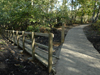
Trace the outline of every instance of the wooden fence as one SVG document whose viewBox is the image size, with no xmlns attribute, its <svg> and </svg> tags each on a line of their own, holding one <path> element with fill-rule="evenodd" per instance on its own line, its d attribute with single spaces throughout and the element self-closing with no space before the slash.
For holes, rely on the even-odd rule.
<svg viewBox="0 0 100 75">
<path fill-rule="evenodd" d="M 17 44 L 18 48 L 20 46 L 23 50 L 24 52 L 24 50 L 28 52 L 28 53 L 32 55 L 32 59 L 34 62 L 34 58 L 36 58 L 41 62 L 47 67 L 48 67 L 48 71 L 50 74 L 52 70 L 55 74 L 55 71 L 52 65 L 53 65 L 56 59 L 60 59 L 56 56 L 51 54 L 53 53 L 53 39 L 54 35 L 51 33 L 44 33 L 30 32 L 21 31 L 9 30 L 3 30 L 2 28 L 2 34 L 7 38 L 9 38 L 7 39 L 11 41 L 15 44 Z M 48 46 L 35 42 L 35 36 L 42 36 L 47 37 L 50 39 L 48 41 L 49 45 Z M 61 43 L 65 42 L 64 41 L 64 22 L 62 26 L 61 37 Z M 31 40 L 27 39 L 26 38 L 27 35 L 31 35 Z M 48 50 L 46 51 L 40 48 L 36 48 L 36 46 L 42 47 L 43 48 Z"/>
<path fill-rule="evenodd" d="M 58 58 L 56 56 L 52 55 L 53 49 L 53 39 L 54 35 L 51 33 L 43 33 L 29 32 L 22 31 L 8 30 L 4 30 L 2 31 L 4 36 L 10 40 L 15 44 L 17 44 L 17 46 L 19 46 L 24 50 L 22 51 L 26 50 L 29 54 L 33 55 L 32 56 L 33 61 L 35 57 L 41 61 L 44 61 L 45 58 L 47 61 L 48 62 L 44 62 L 42 63 L 46 63 L 44 64 L 48 67 L 48 71 L 50 74 L 52 70 L 52 66 L 53 62 L 52 63 L 53 58 Z M 35 36 L 42 36 L 50 38 L 49 39 L 49 45 L 48 46 L 35 42 Z M 34 48 L 37 46 L 44 48 L 49 50 L 47 51 L 43 50 L 39 48 Z M 31 40 L 27 40 L 26 37 L 26 35 L 31 35 Z M 28 44 L 29 43 L 31 44 Z"/>
</svg>

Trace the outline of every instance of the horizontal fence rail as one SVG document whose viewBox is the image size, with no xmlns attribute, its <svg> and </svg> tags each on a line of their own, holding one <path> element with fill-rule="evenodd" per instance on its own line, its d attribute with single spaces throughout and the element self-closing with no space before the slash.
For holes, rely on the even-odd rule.
<svg viewBox="0 0 100 75">
<path fill-rule="evenodd" d="M 54 55 L 52 55 L 53 51 L 53 39 L 54 35 L 51 33 L 44 33 L 30 32 L 21 31 L 9 30 L 3 30 L 3 32 L 4 36 L 14 43 L 15 44 L 17 44 L 17 46 L 22 48 L 23 50 L 24 52 L 24 50 L 28 52 L 28 53 L 32 55 L 32 59 L 33 61 L 35 57 L 36 58 L 41 61 L 48 61 L 44 63 L 44 62 L 42 63 L 48 67 L 48 71 L 50 74 L 53 69 L 52 67 L 53 61 L 54 60 L 56 59 L 54 58 L 58 58 Z M 48 41 L 49 45 L 48 46 L 35 42 L 35 36 L 42 36 L 47 37 L 50 39 L 48 40 L 49 42 Z M 31 35 L 31 41 L 30 39 L 26 39 L 27 34 L 28 35 Z M 38 47 L 41 47 L 47 49 L 47 51 L 44 50 Z M 47 60 L 44 60 L 45 59 Z"/>
</svg>

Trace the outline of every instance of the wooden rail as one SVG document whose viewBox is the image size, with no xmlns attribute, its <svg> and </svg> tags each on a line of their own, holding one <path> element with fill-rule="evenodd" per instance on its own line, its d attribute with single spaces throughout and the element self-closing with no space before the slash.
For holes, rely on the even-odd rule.
<svg viewBox="0 0 100 75">
<path fill-rule="evenodd" d="M 23 50 L 24 51 L 25 50 L 32 55 L 33 62 L 35 57 L 39 57 L 40 56 L 42 60 L 42 57 L 43 55 L 39 54 L 41 50 L 42 52 L 43 53 L 44 53 L 48 55 L 47 57 L 44 56 L 44 58 L 49 58 L 46 60 L 48 61 L 46 65 L 48 68 L 48 72 L 51 73 L 52 69 L 52 62 L 53 58 L 51 57 L 55 57 L 56 59 L 56 56 L 52 55 L 53 49 L 53 39 L 54 35 L 51 33 L 39 33 L 35 32 L 37 33 L 33 32 L 28 32 L 22 31 L 8 30 L 3 30 L 3 33 L 5 37 L 12 41 L 13 41 L 14 44 L 17 44 L 18 48 L 20 46 Z M 35 42 L 35 36 L 42 36 L 50 38 L 49 39 L 49 45 L 48 46 Z M 37 51 L 35 47 L 36 45 L 43 48 L 48 49 L 48 51 L 43 51 L 45 50 L 42 51 L 43 50 L 38 48 L 38 49 Z M 25 39 L 25 35 L 27 35 L 27 34 L 32 36 L 31 39 L 33 40 L 27 40 Z M 30 43 L 32 45 L 27 44 Z M 26 43 L 27 41 L 28 43 Z"/>
</svg>

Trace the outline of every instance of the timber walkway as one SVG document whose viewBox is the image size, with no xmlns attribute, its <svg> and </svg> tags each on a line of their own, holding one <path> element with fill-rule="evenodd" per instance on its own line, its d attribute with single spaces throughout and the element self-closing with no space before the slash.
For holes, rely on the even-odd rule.
<svg viewBox="0 0 100 75">
<path fill-rule="evenodd" d="M 65 41 L 62 47 L 60 55 L 60 59 L 59 59 L 57 64 L 56 67 L 57 74 L 55 75 L 100 75 L 100 55 L 90 42 L 88 41 L 83 31 L 83 28 L 88 25 L 88 24 L 86 25 L 81 25 L 73 28 L 69 30 L 69 31 L 66 37 L 65 36 Z"/>
</svg>

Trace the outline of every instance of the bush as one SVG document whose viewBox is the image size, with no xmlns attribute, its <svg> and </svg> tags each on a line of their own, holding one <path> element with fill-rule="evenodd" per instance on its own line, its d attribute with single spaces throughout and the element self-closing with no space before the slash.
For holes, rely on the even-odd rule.
<svg viewBox="0 0 100 75">
<path fill-rule="evenodd" d="M 27 29 L 27 31 L 31 31 L 34 30 L 33 26 L 28 26 Z"/>
<path fill-rule="evenodd" d="M 39 32 L 39 27 L 37 26 L 28 26 L 27 29 L 27 31 Z"/>
<path fill-rule="evenodd" d="M 96 30 L 100 31 L 100 21 L 99 19 L 96 23 L 92 24 L 92 28 L 95 30 Z"/>
</svg>

